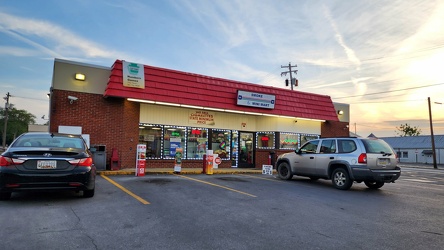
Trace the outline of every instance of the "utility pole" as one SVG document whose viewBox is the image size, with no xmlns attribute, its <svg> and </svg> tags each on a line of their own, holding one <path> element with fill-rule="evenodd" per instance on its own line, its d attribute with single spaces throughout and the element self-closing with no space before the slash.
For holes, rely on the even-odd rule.
<svg viewBox="0 0 444 250">
<path fill-rule="evenodd" d="M 288 65 L 289 66 L 282 66 L 281 64 L 281 68 L 287 68 L 290 70 L 282 72 L 281 71 L 281 76 L 283 76 L 287 74 L 288 72 L 290 75 L 290 80 L 291 90 L 293 90 L 293 85 L 298 86 L 298 82 L 296 78 L 294 79 L 293 80 L 292 73 L 298 74 L 297 73 L 298 70 L 292 70 L 292 67 L 297 67 L 297 65 L 291 65 L 291 61 Z M 288 85 L 288 78 L 286 81 L 287 87 Z"/>
<path fill-rule="evenodd" d="M 432 151 L 433 163 L 434 169 L 437 169 L 436 154 L 435 149 L 435 145 L 433 129 L 432 115 L 431 106 L 430 97 L 428 97 L 428 103 L 429 113 L 430 127 L 431 135 Z"/>
<path fill-rule="evenodd" d="M 4 121 L 4 126 L 3 137 L 2 146 L 5 150 L 6 148 L 6 139 L 7 127 L 8 117 L 9 101 L 9 97 L 11 96 L 8 92 L 5 98 L 4 96 L 4 100 L 6 100 L 5 108 Z"/>
</svg>

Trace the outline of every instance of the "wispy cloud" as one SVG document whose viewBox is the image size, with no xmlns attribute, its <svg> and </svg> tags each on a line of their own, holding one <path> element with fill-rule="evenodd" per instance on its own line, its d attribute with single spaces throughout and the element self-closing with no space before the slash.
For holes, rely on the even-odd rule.
<svg viewBox="0 0 444 250">
<path fill-rule="evenodd" d="M 180 5 L 176 5 L 177 9 L 185 11 L 192 19 L 197 20 L 202 27 L 208 32 L 213 35 L 212 39 L 223 41 L 226 50 L 234 47 L 239 46 L 249 40 L 249 30 L 246 26 L 245 17 L 239 16 L 242 12 L 242 6 L 240 2 L 226 1 L 213 2 L 203 1 L 183 1 Z"/>
<path fill-rule="evenodd" d="M 75 55 L 81 55 L 93 58 L 97 57 L 104 58 L 115 58 L 117 51 L 105 49 L 101 46 L 62 27 L 49 21 L 45 21 L 20 17 L 0 12 L 0 31 L 33 47 L 45 54 L 55 57 L 68 58 Z M 52 49 L 49 48 L 50 45 Z"/>
<path fill-rule="evenodd" d="M 325 5 L 323 5 L 323 9 L 325 14 L 326 19 L 328 20 L 335 33 L 335 38 L 338 43 L 343 49 L 349 61 L 355 64 L 358 71 L 360 68 L 361 63 L 360 61 L 356 55 L 353 49 L 352 49 L 347 45 L 336 24 L 333 19 L 329 10 Z"/>
<path fill-rule="evenodd" d="M 9 46 L 0 46 L 0 55 L 14 56 L 18 57 L 33 56 L 37 56 L 41 55 L 41 53 L 35 50 L 21 47 Z"/>
</svg>

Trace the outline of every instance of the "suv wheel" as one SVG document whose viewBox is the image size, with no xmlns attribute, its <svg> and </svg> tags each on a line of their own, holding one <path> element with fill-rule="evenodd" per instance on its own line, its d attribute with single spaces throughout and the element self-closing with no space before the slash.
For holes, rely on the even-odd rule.
<svg viewBox="0 0 444 250">
<path fill-rule="evenodd" d="M 335 187 L 336 188 L 342 190 L 348 190 L 352 186 L 352 182 L 346 169 L 342 168 L 338 168 L 334 170 L 331 177 L 332 182 Z"/>
<path fill-rule="evenodd" d="M 382 187 L 383 185 L 384 187 L 384 182 L 378 182 L 368 181 L 364 181 L 364 183 L 368 188 L 373 189 L 378 189 Z"/>
<path fill-rule="evenodd" d="M 278 165 L 277 171 L 280 179 L 287 180 L 288 180 L 292 179 L 293 175 L 291 172 L 291 169 L 287 162 L 283 162 Z"/>
</svg>

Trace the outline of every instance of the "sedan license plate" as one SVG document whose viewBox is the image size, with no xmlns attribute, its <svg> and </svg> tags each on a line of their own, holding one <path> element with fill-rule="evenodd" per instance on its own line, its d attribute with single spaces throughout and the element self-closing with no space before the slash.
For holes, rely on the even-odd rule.
<svg viewBox="0 0 444 250">
<path fill-rule="evenodd" d="M 57 161 L 50 161 L 44 160 L 41 160 L 37 161 L 37 169 L 56 169 L 57 167 Z"/>
<path fill-rule="evenodd" d="M 384 166 L 389 165 L 390 161 L 388 158 L 382 158 L 378 159 L 378 165 L 382 165 Z"/>
</svg>

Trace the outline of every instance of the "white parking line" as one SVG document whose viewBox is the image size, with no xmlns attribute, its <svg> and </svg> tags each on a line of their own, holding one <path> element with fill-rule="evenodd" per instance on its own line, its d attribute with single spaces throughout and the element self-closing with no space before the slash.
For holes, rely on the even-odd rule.
<svg viewBox="0 0 444 250">
<path fill-rule="evenodd" d="M 436 181 L 427 180 L 415 179 L 406 179 L 404 178 L 401 180 L 408 181 L 420 182 L 427 183 L 431 183 Z"/>
</svg>

